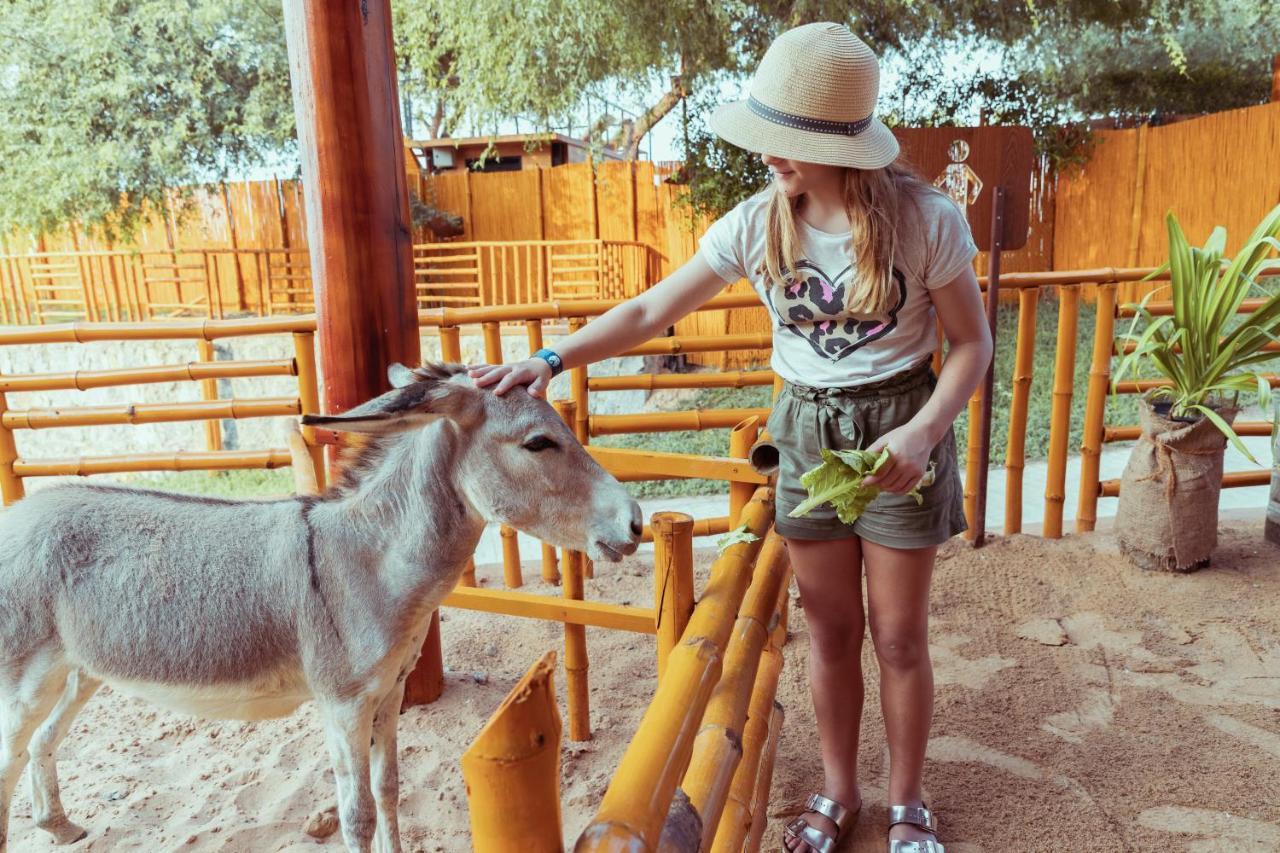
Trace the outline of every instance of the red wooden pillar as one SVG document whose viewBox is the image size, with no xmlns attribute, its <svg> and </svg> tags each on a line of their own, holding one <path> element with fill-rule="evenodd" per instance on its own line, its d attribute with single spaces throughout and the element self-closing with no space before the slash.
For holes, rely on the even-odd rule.
<svg viewBox="0 0 1280 853">
<path fill-rule="evenodd" d="M 403 144 L 397 92 L 389 0 L 332 3 L 327 0 L 283 0 L 303 182 L 312 275 L 315 289 L 321 369 L 324 380 L 323 411 L 339 413 L 389 389 L 385 369 L 392 362 L 419 364 L 420 356 Z M 443 685 L 438 637 L 429 637 L 424 653 L 406 691 L 407 703 L 425 703 L 437 698 Z"/>
</svg>

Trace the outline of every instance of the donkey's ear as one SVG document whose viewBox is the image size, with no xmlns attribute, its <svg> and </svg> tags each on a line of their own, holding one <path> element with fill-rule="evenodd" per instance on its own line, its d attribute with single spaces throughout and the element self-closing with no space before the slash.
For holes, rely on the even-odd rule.
<svg viewBox="0 0 1280 853">
<path fill-rule="evenodd" d="M 473 386 L 438 378 L 425 378 L 407 368 L 403 368 L 410 378 L 410 383 L 379 396 L 340 415 L 323 416 L 306 415 L 301 419 L 304 425 L 342 431 L 375 434 L 386 434 L 405 431 L 421 427 L 441 417 L 449 417 L 461 421 L 469 420 L 479 406 L 478 395 Z M 402 378 L 395 365 L 389 372 L 397 374 L 392 381 Z"/>
<path fill-rule="evenodd" d="M 419 375 L 413 370 L 398 362 L 390 365 L 387 371 L 388 380 L 393 388 L 398 389 L 406 387 L 414 383 L 419 381 Z"/>
</svg>

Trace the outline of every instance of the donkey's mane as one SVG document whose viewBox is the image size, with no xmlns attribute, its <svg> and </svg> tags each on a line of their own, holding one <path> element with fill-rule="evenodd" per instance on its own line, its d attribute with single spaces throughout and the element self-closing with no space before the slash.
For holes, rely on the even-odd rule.
<svg viewBox="0 0 1280 853">
<path fill-rule="evenodd" d="M 326 498 L 341 498 L 354 492 L 365 478 L 380 465 L 391 445 L 401 437 L 397 435 L 381 436 L 350 434 L 349 442 L 340 453 L 340 472 L 338 477 L 322 496 Z M 428 361 L 413 370 L 419 381 L 448 381 L 453 377 L 466 373 L 468 369 L 465 364 Z"/>
</svg>

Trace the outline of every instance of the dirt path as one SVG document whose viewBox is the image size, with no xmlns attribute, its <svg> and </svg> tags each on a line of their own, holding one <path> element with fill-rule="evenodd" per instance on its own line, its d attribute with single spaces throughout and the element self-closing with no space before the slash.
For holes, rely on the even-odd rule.
<svg viewBox="0 0 1280 853">
<path fill-rule="evenodd" d="M 976 552 L 957 541 L 946 548 L 934 580 L 931 645 L 938 690 L 926 775 L 926 795 L 939 816 L 948 853 L 991 851 L 1157 851 L 1280 850 L 1280 550 L 1262 542 L 1261 522 L 1227 524 L 1213 568 L 1185 578 L 1142 574 L 1126 565 L 1103 534 L 1053 542 L 1017 536 Z M 312 708 L 288 720 L 249 724 L 195 722 L 103 690 L 79 718 L 61 752 L 65 805 L 92 834 L 73 848 L 55 848 L 33 825 L 24 783 L 13 805 L 13 851 L 305 851 L 318 846 L 300 830 L 307 816 L 334 799 L 324 742 Z M 408 851 L 467 851 L 467 812 L 457 757 L 513 683 L 543 650 L 562 647 L 560 628 L 551 624 L 451 611 L 443 628 L 450 685 L 442 702 L 401 717 L 402 823 Z M 594 740 L 565 746 L 562 798 L 567 839 L 586 825 L 653 689 L 653 642 L 647 637 L 589 630 Z M 807 638 L 803 610 L 796 610 L 779 695 L 786 712 L 765 849 L 776 849 L 782 825 L 822 777 L 804 673 Z M 860 760 L 866 807 L 849 851 L 884 851 L 886 768 L 876 666 L 869 642 L 864 649 L 867 695 Z M 616 567 L 600 566 L 587 591 L 591 598 L 646 605 L 651 599 L 651 570 L 635 558 Z M 700 574 L 712 555 L 699 554 Z M 319 847 L 341 849 L 334 837 Z"/>
</svg>

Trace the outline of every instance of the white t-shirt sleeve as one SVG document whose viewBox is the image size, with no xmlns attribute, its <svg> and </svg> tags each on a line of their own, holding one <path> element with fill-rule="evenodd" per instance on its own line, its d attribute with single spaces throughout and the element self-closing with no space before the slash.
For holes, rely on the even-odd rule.
<svg viewBox="0 0 1280 853">
<path fill-rule="evenodd" d="M 746 277 L 745 246 L 742 210 L 740 206 L 719 219 L 708 228 L 699 241 L 699 252 L 715 273 L 728 283 L 732 283 Z"/>
<path fill-rule="evenodd" d="M 939 196 L 934 206 L 934 213 L 926 228 L 926 264 L 923 279 L 924 286 L 930 290 L 946 286 L 971 265 L 978 251 L 971 234 L 970 228 L 963 211 L 947 197 Z"/>
</svg>

